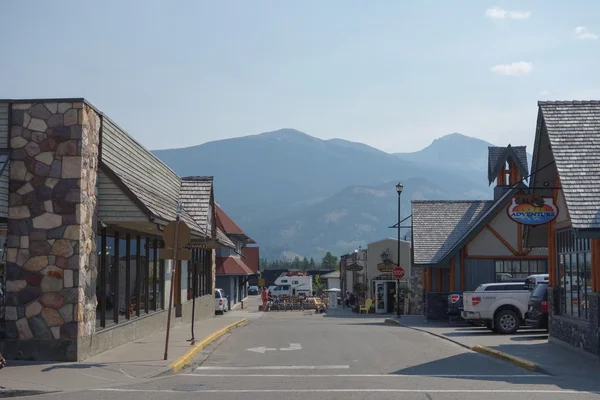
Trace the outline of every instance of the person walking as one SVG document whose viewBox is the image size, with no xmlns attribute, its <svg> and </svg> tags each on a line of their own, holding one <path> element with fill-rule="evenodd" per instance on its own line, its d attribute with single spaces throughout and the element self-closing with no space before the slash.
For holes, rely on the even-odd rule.
<svg viewBox="0 0 600 400">
<path fill-rule="evenodd" d="M 262 310 L 263 312 L 267 311 L 267 304 L 269 299 L 268 294 L 266 287 L 263 287 L 262 294 L 261 292 L 262 306 Z"/>
</svg>

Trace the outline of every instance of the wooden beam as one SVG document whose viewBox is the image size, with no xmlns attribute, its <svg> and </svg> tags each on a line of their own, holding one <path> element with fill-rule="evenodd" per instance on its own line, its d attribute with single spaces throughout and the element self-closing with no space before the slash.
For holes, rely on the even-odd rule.
<svg viewBox="0 0 600 400">
<path fill-rule="evenodd" d="M 467 254 L 467 248 L 465 247 L 460 253 L 460 290 L 465 290 L 465 278 L 466 280 L 465 271 L 465 257 Z"/>
<path fill-rule="evenodd" d="M 454 256 L 451 260 L 450 265 L 450 278 L 449 287 L 450 291 L 454 291 L 455 289 L 455 261 Z"/>
<path fill-rule="evenodd" d="M 437 292 L 442 292 L 442 270 L 441 268 L 437 268 L 436 270 L 437 274 L 436 285 L 437 283 Z"/>
<path fill-rule="evenodd" d="M 503 243 L 506 248 L 510 250 L 513 254 L 513 255 L 518 256 L 518 254 L 516 250 L 502 237 L 499 233 L 488 224 L 486 227 L 486 228 L 491 232 Z"/>
<path fill-rule="evenodd" d="M 546 260 L 550 257 L 544 256 L 488 256 L 472 255 L 464 258 L 467 259 L 481 259 L 502 260 Z"/>
<path fill-rule="evenodd" d="M 549 282 L 550 286 L 554 287 L 557 286 L 556 267 L 556 250 L 555 243 L 554 226 L 554 222 L 550 222 L 552 223 L 547 224 L 547 230 L 548 238 L 547 236 L 548 250 L 548 264 Z"/>
<path fill-rule="evenodd" d="M 430 267 L 428 267 L 424 270 L 426 270 L 426 291 L 429 292 L 431 291 L 432 287 L 432 268 Z"/>
<path fill-rule="evenodd" d="M 592 266 L 591 264 L 592 271 L 592 275 L 593 281 L 596 281 L 595 286 L 595 292 L 600 292 L 600 239 L 591 239 L 592 261 Z"/>
</svg>

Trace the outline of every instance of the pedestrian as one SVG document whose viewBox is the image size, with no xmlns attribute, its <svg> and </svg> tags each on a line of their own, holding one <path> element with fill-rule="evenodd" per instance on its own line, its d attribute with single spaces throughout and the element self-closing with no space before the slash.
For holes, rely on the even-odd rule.
<svg viewBox="0 0 600 400">
<path fill-rule="evenodd" d="M 262 301 L 263 305 L 262 308 L 262 312 L 267 311 L 267 303 L 269 298 L 268 293 L 266 287 L 263 287 L 263 290 L 261 296 Z"/>
</svg>

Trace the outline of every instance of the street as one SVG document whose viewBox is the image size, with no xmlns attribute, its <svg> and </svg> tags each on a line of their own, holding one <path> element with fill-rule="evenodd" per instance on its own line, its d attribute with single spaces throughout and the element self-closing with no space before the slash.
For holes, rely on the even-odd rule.
<svg viewBox="0 0 600 400">
<path fill-rule="evenodd" d="M 230 333 L 208 347 L 197 358 L 194 366 L 178 374 L 139 383 L 81 392 L 62 393 L 43 397 L 60 399 L 162 399 L 166 398 L 231 400 L 246 399 L 317 399 L 322 400 L 345 399 L 512 399 L 590 399 L 600 397 L 592 391 L 600 391 L 600 385 L 588 380 L 575 380 L 529 372 L 512 365 L 466 349 L 445 340 L 407 328 L 383 324 L 383 319 L 374 316 L 339 314 L 335 317 L 305 312 L 280 312 L 258 313 L 251 300 L 248 324 Z"/>
</svg>

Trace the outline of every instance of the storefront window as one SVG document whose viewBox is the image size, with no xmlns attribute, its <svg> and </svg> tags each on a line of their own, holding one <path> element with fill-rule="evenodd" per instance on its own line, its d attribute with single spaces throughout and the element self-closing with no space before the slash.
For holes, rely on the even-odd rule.
<svg viewBox="0 0 600 400">
<path fill-rule="evenodd" d="M 556 233 L 558 259 L 557 272 L 559 279 L 560 295 L 561 299 L 560 304 L 560 310 L 561 314 L 578 318 L 588 319 L 588 295 L 591 291 L 591 262 L 590 239 L 576 238 L 572 230 L 564 230 Z"/>
<path fill-rule="evenodd" d="M 496 260 L 495 264 L 496 282 L 512 279 L 524 279 L 531 275 L 538 274 L 544 274 L 548 273 L 548 267 L 547 260 Z"/>
<path fill-rule="evenodd" d="M 103 229 L 98 235 L 97 243 L 98 265 L 98 275 L 96 283 L 96 295 L 98 302 L 96 317 L 98 327 L 105 327 L 151 311 L 164 308 L 164 301 L 160 297 L 161 290 L 164 286 L 164 266 L 158 262 L 157 249 L 152 246 L 157 240 L 113 232 Z"/>
</svg>

